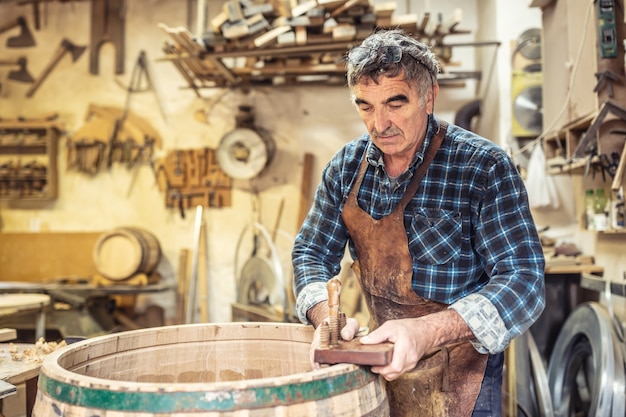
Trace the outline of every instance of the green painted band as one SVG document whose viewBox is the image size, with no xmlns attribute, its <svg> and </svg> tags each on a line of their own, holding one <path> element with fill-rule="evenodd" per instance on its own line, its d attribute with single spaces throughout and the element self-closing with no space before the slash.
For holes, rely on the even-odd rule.
<svg viewBox="0 0 626 417">
<path fill-rule="evenodd" d="M 166 413 L 202 411 L 224 411 L 293 405 L 305 402 L 321 400 L 359 389 L 373 381 L 377 376 L 363 368 L 356 368 L 353 372 L 316 380 L 292 383 L 287 385 L 259 387 L 217 391 L 173 392 L 164 390 L 155 392 L 115 391 L 79 386 L 56 380 L 43 373 L 39 376 L 38 388 L 40 392 L 57 401 L 79 407 L 127 412 Z"/>
</svg>

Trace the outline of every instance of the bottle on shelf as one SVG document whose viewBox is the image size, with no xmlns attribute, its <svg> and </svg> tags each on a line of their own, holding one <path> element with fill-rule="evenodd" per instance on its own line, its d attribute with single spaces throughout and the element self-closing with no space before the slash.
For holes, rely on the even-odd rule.
<svg viewBox="0 0 626 417">
<path fill-rule="evenodd" d="M 588 230 L 594 230 L 594 223 L 595 211 L 594 207 L 595 203 L 594 198 L 595 200 L 594 189 L 587 189 L 585 192 L 584 206 L 585 214 L 584 221 L 585 219 L 585 228 Z"/>
<path fill-rule="evenodd" d="M 602 231 L 607 230 L 608 226 L 608 205 L 609 201 L 605 192 L 603 188 L 598 188 L 595 190 L 594 207 L 594 221 L 593 219 L 594 230 L 598 231 Z"/>
</svg>

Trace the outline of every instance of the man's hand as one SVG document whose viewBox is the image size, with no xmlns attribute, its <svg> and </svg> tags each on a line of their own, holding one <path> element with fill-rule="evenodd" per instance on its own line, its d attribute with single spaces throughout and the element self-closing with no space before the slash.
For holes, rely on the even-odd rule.
<svg viewBox="0 0 626 417">
<path fill-rule="evenodd" d="M 360 327 L 359 323 L 356 319 L 352 318 L 347 318 L 345 326 L 341 330 L 341 338 L 344 340 L 352 340 L 358 332 Z M 312 370 L 320 369 L 320 364 L 314 361 L 314 354 L 316 349 L 320 347 L 320 335 L 321 329 L 325 326 L 318 325 L 315 330 L 313 340 L 310 347 L 309 356 Z M 323 321 L 328 323 L 330 318 L 326 317 Z"/>
<path fill-rule="evenodd" d="M 373 366 L 370 370 L 383 376 L 387 381 L 393 381 L 403 374 L 415 368 L 419 360 L 431 349 L 462 340 L 470 340 L 474 335 L 461 317 L 453 310 L 446 310 L 441 312 L 417 318 L 412 318 L 387 321 L 368 335 L 359 340 L 364 344 L 376 344 L 384 342 L 390 342 L 394 344 L 392 362 L 385 366 Z"/>
</svg>

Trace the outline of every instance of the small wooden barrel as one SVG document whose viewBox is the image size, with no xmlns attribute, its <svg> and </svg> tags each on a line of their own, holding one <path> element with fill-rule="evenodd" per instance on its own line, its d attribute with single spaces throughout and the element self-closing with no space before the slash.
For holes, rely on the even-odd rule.
<svg viewBox="0 0 626 417">
<path fill-rule="evenodd" d="M 123 227 L 115 229 L 100 236 L 94 245 L 93 256 L 97 271 L 104 276 L 112 280 L 123 280 L 129 278 L 138 273 L 149 274 L 153 272 L 161 258 L 161 252 L 160 245 L 156 237 L 148 231 L 137 227 Z"/>
<path fill-rule="evenodd" d="M 342 363 L 310 372 L 309 350 L 313 332 L 311 326 L 283 323 L 228 323 L 224 324 L 196 324 L 144 329 L 97 337 L 73 344 L 52 353 L 46 357 L 41 368 L 33 417 L 62 416 L 83 417 L 94 416 L 105 417 L 190 416 L 214 417 L 308 416 L 349 417 L 356 416 L 389 416 L 389 408 L 382 378 L 363 367 Z"/>
</svg>

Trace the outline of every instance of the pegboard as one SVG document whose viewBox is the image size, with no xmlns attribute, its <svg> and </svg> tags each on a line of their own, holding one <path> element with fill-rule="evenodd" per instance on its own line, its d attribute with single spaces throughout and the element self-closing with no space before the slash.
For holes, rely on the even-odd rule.
<svg viewBox="0 0 626 417">
<path fill-rule="evenodd" d="M 225 174 L 219 166 L 217 162 L 215 149 L 207 148 L 174 150 L 167 153 L 166 157 L 157 161 L 156 172 L 159 189 L 165 193 L 165 201 L 166 207 L 175 207 L 180 209 L 183 216 L 185 209 L 199 206 L 214 208 L 229 207 L 231 203 L 232 178 Z"/>
</svg>

